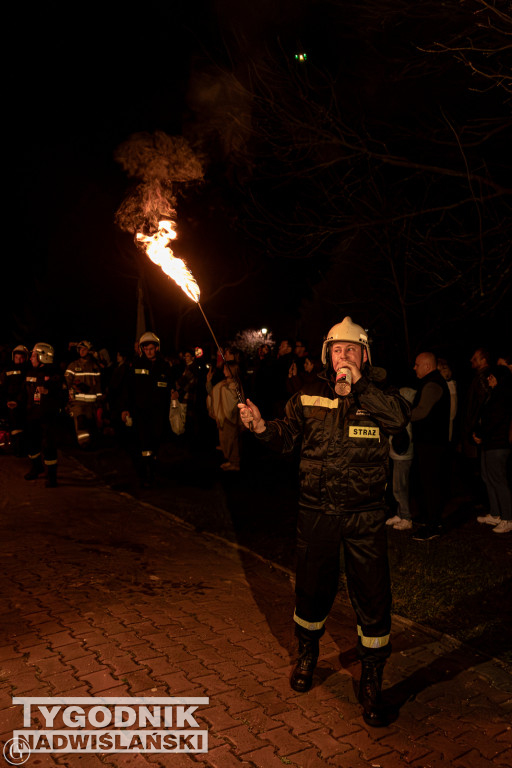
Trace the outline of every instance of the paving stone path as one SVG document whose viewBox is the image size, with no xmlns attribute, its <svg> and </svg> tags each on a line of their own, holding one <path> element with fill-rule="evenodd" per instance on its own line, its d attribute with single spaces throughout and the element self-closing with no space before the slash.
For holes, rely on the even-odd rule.
<svg viewBox="0 0 512 768">
<path fill-rule="evenodd" d="M 288 682 L 295 647 L 292 622 L 294 600 L 292 575 L 242 548 L 211 535 L 200 534 L 163 511 L 107 487 L 71 458 L 62 460 L 59 489 L 45 489 L 43 480 L 24 482 L 25 461 L 3 455 L 0 459 L 0 584 L 0 741 L 4 746 L 23 725 L 22 706 L 13 704 L 12 697 L 209 697 L 209 703 L 196 711 L 197 721 L 208 733 L 208 753 L 178 753 L 33 753 L 24 764 L 30 767 L 61 766 L 135 768 L 142 766 L 236 768 L 318 768 L 327 766 L 393 768 L 398 766 L 471 768 L 512 766 L 512 676 L 501 663 L 473 652 L 452 639 L 394 616 L 392 656 L 386 668 L 384 686 L 393 717 L 389 728 L 371 729 L 362 721 L 356 696 L 359 667 L 354 652 L 356 637 L 352 611 L 342 596 L 337 602 L 322 642 L 314 689 L 304 696 L 291 691 Z"/>
</svg>

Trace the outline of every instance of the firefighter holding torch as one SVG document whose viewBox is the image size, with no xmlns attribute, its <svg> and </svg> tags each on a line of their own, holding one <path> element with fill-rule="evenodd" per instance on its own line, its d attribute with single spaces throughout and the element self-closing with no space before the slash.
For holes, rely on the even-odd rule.
<svg viewBox="0 0 512 768">
<path fill-rule="evenodd" d="M 252 429 L 257 438 L 284 453 L 291 452 L 297 443 L 301 443 L 299 511 L 297 529 L 296 603 L 294 619 L 300 654 L 290 677 L 290 686 L 299 693 L 311 689 L 319 651 L 319 641 L 338 590 L 341 546 L 343 548 L 348 592 L 357 618 L 358 656 L 362 664 L 359 692 L 365 723 L 376 727 L 388 724 L 381 693 L 383 667 L 390 654 L 391 594 L 387 549 L 385 492 L 388 470 L 389 436 L 401 432 L 409 422 L 409 406 L 396 390 L 385 385 L 385 371 L 372 366 L 367 332 L 348 317 L 329 330 L 322 349 L 323 370 L 315 381 L 308 382 L 287 402 L 284 418 L 265 421 L 256 405 L 249 400 L 239 406 L 243 424 Z"/>
</svg>

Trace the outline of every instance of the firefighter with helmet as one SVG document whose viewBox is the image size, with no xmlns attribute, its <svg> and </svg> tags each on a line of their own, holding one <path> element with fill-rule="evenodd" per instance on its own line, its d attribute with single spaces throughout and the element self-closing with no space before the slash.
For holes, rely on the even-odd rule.
<svg viewBox="0 0 512 768">
<path fill-rule="evenodd" d="M 148 488 L 152 484 L 157 454 L 169 422 L 169 413 L 171 390 L 175 381 L 170 366 L 160 354 L 160 340 L 153 332 L 145 332 L 139 339 L 139 356 L 135 358 L 127 377 L 125 389 L 122 395 L 122 420 L 128 426 L 132 425 L 136 438 L 136 464 L 143 486 Z"/>
<path fill-rule="evenodd" d="M 26 455 L 24 443 L 26 418 L 25 397 L 25 384 L 26 372 L 29 365 L 29 349 L 23 345 L 17 345 L 12 351 L 12 363 L 3 370 L 0 376 L 1 408 L 6 414 L 10 433 L 12 449 L 15 455 L 19 457 Z"/>
<path fill-rule="evenodd" d="M 301 444 L 299 513 L 297 527 L 297 554 L 295 628 L 299 644 L 299 657 L 290 679 L 291 688 L 302 693 L 310 689 L 319 653 L 319 642 L 338 589 L 340 564 L 340 548 L 343 547 L 348 591 L 357 620 L 358 656 L 362 664 L 359 692 L 365 723 L 375 727 L 386 725 L 387 717 L 381 694 L 383 668 L 390 653 L 391 595 L 386 533 L 386 511 L 384 499 L 388 470 L 389 436 L 401 432 L 409 421 L 409 406 L 396 390 L 385 384 L 385 371 L 372 366 L 367 332 L 348 317 L 329 330 L 322 349 L 323 370 L 315 381 L 309 381 L 287 402 L 284 419 L 265 421 L 256 405 L 249 401 L 240 407 L 243 424 L 251 427 L 257 438 L 284 453 L 290 453 L 296 444 Z"/>
<path fill-rule="evenodd" d="M 31 365 L 27 372 L 25 380 L 27 446 L 31 464 L 25 480 L 36 480 L 46 470 L 46 487 L 55 487 L 57 483 L 57 456 L 56 433 L 59 415 L 67 397 L 66 386 L 58 369 L 54 364 L 54 349 L 49 343 L 39 343 L 34 346 L 30 358 Z"/>
<path fill-rule="evenodd" d="M 91 342 L 84 340 L 76 344 L 78 358 L 67 366 L 65 373 L 65 378 L 69 394 L 69 412 L 73 419 L 78 444 L 80 448 L 90 447 L 97 432 L 97 411 L 103 397 L 102 393 L 101 370 L 92 353 L 93 346 Z"/>
</svg>

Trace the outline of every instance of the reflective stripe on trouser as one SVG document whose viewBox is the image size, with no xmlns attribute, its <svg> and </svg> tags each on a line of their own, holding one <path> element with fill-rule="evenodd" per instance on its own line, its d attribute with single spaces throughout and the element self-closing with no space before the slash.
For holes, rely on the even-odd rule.
<svg viewBox="0 0 512 768">
<path fill-rule="evenodd" d="M 385 646 L 389 643 L 390 638 L 389 634 L 383 636 L 373 637 L 366 636 L 363 632 L 362 628 L 358 624 L 357 629 L 359 641 L 363 647 L 376 649 L 381 648 Z"/>
<path fill-rule="evenodd" d="M 77 410 L 75 406 L 73 409 L 74 425 L 78 443 L 81 446 L 87 445 L 90 441 L 95 433 L 95 419 L 96 409 L 88 406 Z"/>
<path fill-rule="evenodd" d="M 26 425 L 26 412 L 20 405 L 14 408 L 8 409 L 6 414 L 11 433 L 13 435 L 24 430 Z"/>
<path fill-rule="evenodd" d="M 55 420 L 41 421 L 38 419 L 32 420 L 28 419 L 26 431 L 27 441 L 27 451 L 29 458 L 34 459 L 43 454 L 45 462 L 57 461 L 57 449 L 55 436 L 56 428 Z"/>
<path fill-rule="evenodd" d="M 358 647 L 358 656 L 381 658 L 390 654 L 389 638 L 391 622 L 391 594 L 384 509 L 356 513 L 348 515 L 329 515 L 300 509 L 297 527 L 297 559 L 295 623 L 308 635 L 321 635 L 338 590 L 340 569 L 340 551 L 343 547 L 347 585 L 351 602 L 360 628 Z"/>
<path fill-rule="evenodd" d="M 323 620 L 316 622 L 309 622 L 305 620 L 300 618 L 295 610 L 294 615 L 294 621 L 298 626 L 311 632 L 317 632 L 323 630 L 328 617 L 326 616 Z"/>
<path fill-rule="evenodd" d="M 137 437 L 137 449 L 140 456 L 144 457 L 151 456 L 156 457 L 164 435 L 164 425 L 169 423 L 168 416 L 169 407 L 167 404 L 165 413 L 158 409 L 149 409 L 145 411 L 135 409 L 133 415 L 134 427 Z"/>
</svg>

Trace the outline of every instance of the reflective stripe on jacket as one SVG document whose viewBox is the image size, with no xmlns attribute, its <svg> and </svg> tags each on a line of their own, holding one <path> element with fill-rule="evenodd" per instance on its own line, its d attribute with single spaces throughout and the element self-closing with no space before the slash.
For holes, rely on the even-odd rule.
<svg viewBox="0 0 512 768">
<path fill-rule="evenodd" d="M 101 370 L 95 361 L 92 357 L 78 359 L 71 363 L 67 368 L 65 372 L 65 379 L 73 399 L 78 402 L 93 403 L 102 396 Z"/>
<path fill-rule="evenodd" d="M 378 508 L 383 505 L 388 472 L 389 436 L 402 430 L 409 421 L 409 405 L 396 389 L 384 386 L 377 381 L 376 369 L 366 367 L 364 376 L 353 386 L 352 393 L 346 397 L 339 397 L 335 394 L 333 384 L 321 375 L 317 380 L 308 384 L 287 402 L 284 419 L 267 422 L 265 431 L 257 436 L 282 452 L 290 452 L 296 443 L 301 441 L 301 455 L 299 475 L 301 507 L 330 514 L 350 513 Z"/>
<path fill-rule="evenodd" d="M 122 410 L 128 410 L 161 411 L 167 418 L 173 381 L 172 369 L 165 359 L 158 355 L 153 360 L 149 360 L 142 356 L 134 363 L 126 378 L 121 398 Z"/>
<path fill-rule="evenodd" d="M 37 367 L 29 366 L 25 380 L 25 386 L 27 409 L 29 418 L 54 419 L 67 400 L 67 389 L 60 371 L 54 364 L 41 364 Z M 38 388 L 43 388 L 46 392 L 40 393 Z"/>
</svg>

